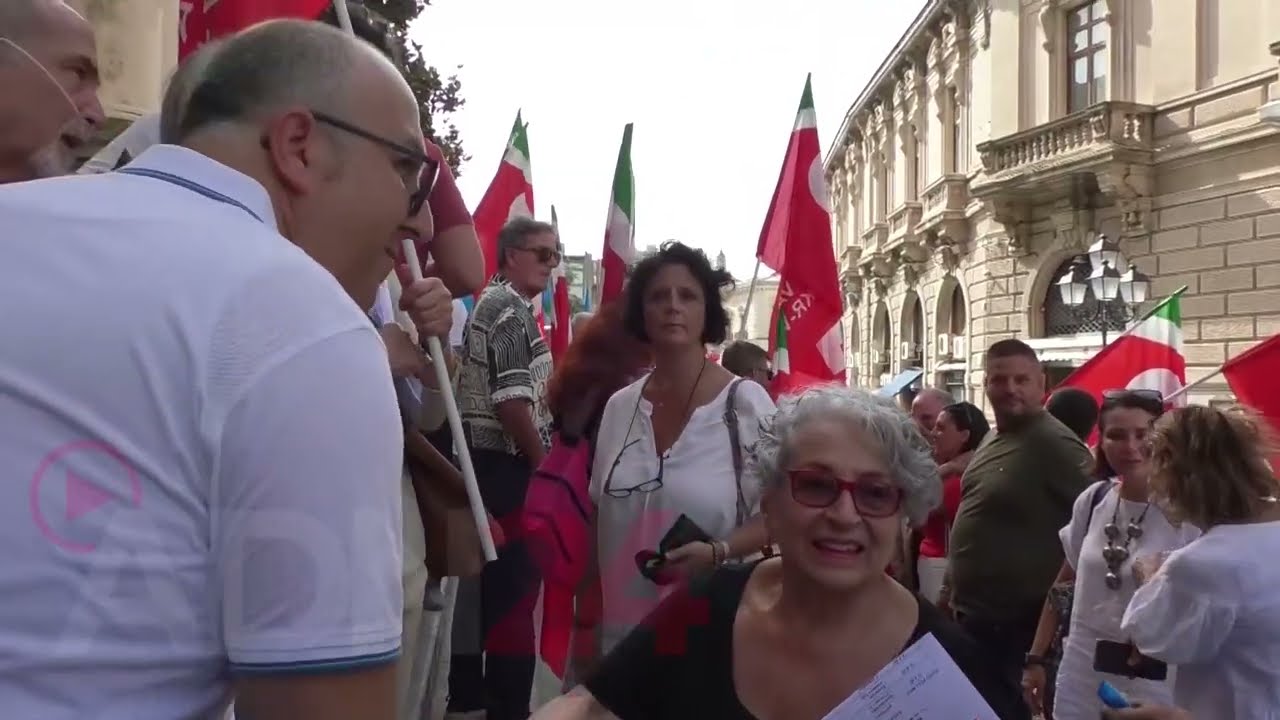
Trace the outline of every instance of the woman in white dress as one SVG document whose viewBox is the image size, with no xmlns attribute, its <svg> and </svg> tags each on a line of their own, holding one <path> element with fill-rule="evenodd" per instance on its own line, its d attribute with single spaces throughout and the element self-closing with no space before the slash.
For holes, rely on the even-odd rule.
<svg viewBox="0 0 1280 720">
<path fill-rule="evenodd" d="M 1121 629 L 1121 618 L 1136 588 L 1131 569 L 1135 557 L 1172 550 L 1191 542 L 1200 532 L 1190 525 L 1177 526 L 1149 499 L 1150 445 L 1153 422 L 1163 413 L 1163 399 L 1157 391 L 1122 390 L 1106 392 L 1099 414 L 1099 477 L 1107 478 L 1092 485 L 1075 500 L 1071 522 L 1060 531 L 1065 560 L 1056 583 L 1073 583 L 1074 597 L 1052 702 L 1052 717 L 1056 720 L 1096 720 L 1104 708 L 1096 692 L 1104 679 L 1137 703 L 1169 704 L 1173 695 L 1170 683 L 1100 673 L 1093 669 L 1099 641 L 1124 642 L 1128 639 Z M 1044 658 L 1061 622 L 1053 603 L 1047 600 L 1023 675 L 1024 694 L 1034 712 L 1044 712 L 1046 683 Z"/>
<path fill-rule="evenodd" d="M 1144 654 L 1179 667 L 1174 686 L 1176 703 L 1197 720 L 1276 720 L 1280 715 L 1280 539 L 1280 484 L 1266 458 L 1276 458 L 1279 448 L 1267 438 L 1266 422 L 1240 412 L 1193 406 L 1174 411 L 1157 424 L 1153 447 L 1152 488 L 1157 499 L 1173 513 L 1204 529 L 1202 537 L 1167 556 L 1141 557 L 1135 566 L 1141 586 L 1130 602 L 1121 624 L 1124 632 Z"/>
<path fill-rule="evenodd" d="M 706 346 L 726 340 L 729 320 L 720 300 L 722 289 L 733 281 L 725 271 L 714 269 L 702 252 L 679 243 L 669 243 L 636 265 L 626 287 L 624 321 L 628 332 L 651 347 L 654 369 L 610 397 L 599 426 L 590 490 L 597 507 L 596 521 L 599 617 L 578 617 L 580 637 L 593 625 L 596 647 L 605 653 L 654 609 L 674 581 L 759 551 L 769 538 L 758 513 L 759 483 L 754 473 L 740 463 L 759 435 L 759 420 L 773 414 L 774 404 L 761 384 L 739 379 L 707 358 Z M 656 583 L 639 572 L 637 553 L 658 551 L 659 543 L 682 515 L 708 535 L 707 542 L 691 542 L 667 552 Z"/>
</svg>

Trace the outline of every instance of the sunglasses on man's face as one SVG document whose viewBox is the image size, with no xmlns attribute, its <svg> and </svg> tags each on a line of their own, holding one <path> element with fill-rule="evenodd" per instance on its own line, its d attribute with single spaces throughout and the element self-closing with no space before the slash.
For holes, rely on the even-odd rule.
<svg viewBox="0 0 1280 720">
<path fill-rule="evenodd" d="M 891 516 L 898 512 L 902 501 L 902 490 L 888 480 L 876 477 L 866 477 L 852 481 L 842 479 L 825 470 L 801 469 L 788 472 L 791 494 L 796 502 L 807 507 L 818 509 L 827 508 L 836 503 L 844 492 L 848 491 L 859 515 L 866 518 L 882 518 Z"/>
<path fill-rule="evenodd" d="M 559 250 L 542 247 L 524 247 L 515 249 L 532 254 L 540 264 L 546 264 L 557 265 L 560 263 L 562 256 Z"/>
</svg>

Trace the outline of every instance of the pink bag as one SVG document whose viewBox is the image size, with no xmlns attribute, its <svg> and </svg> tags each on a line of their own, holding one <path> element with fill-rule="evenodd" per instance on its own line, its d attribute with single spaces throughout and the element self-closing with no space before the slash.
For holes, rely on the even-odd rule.
<svg viewBox="0 0 1280 720">
<path fill-rule="evenodd" d="M 586 572 L 592 541 L 590 534 L 594 507 L 589 494 L 591 451 L 591 442 L 584 437 L 569 441 L 557 432 L 549 451 L 531 477 L 525 500 L 522 528 L 526 545 L 544 580 L 568 587 L 576 586 Z"/>
</svg>

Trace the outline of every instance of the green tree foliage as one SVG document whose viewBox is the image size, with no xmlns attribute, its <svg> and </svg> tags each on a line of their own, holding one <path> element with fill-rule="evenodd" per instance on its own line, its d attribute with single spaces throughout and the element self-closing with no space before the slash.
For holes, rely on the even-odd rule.
<svg viewBox="0 0 1280 720">
<path fill-rule="evenodd" d="M 362 0 L 366 7 L 387 21 L 392 43 L 400 57 L 402 71 L 420 103 L 423 132 L 441 147 L 455 174 L 459 175 L 463 163 L 471 157 L 465 153 L 459 132 L 450 117 L 465 104 L 457 74 L 442 75 L 438 69 L 428 64 L 423 56 L 421 45 L 408 37 L 409 25 L 430 5 L 430 0 Z M 477 0 L 451 0 L 455 2 L 473 2 Z"/>
</svg>

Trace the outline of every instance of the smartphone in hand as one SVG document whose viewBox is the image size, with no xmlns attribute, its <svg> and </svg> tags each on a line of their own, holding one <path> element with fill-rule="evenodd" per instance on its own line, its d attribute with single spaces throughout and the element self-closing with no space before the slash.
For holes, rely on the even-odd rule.
<svg viewBox="0 0 1280 720">
<path fill-rule="evenodd" d="M 1140 654 L 1132 644 L 1105 640 L 1099 640 L 1096 645 L 1093 669 L 1097 672 L 1131 678 L 1139 678 L 1154 681 L 1166 681 L 1168 674 L 1168 666 L 1163 661 Z"/>
</svg>

